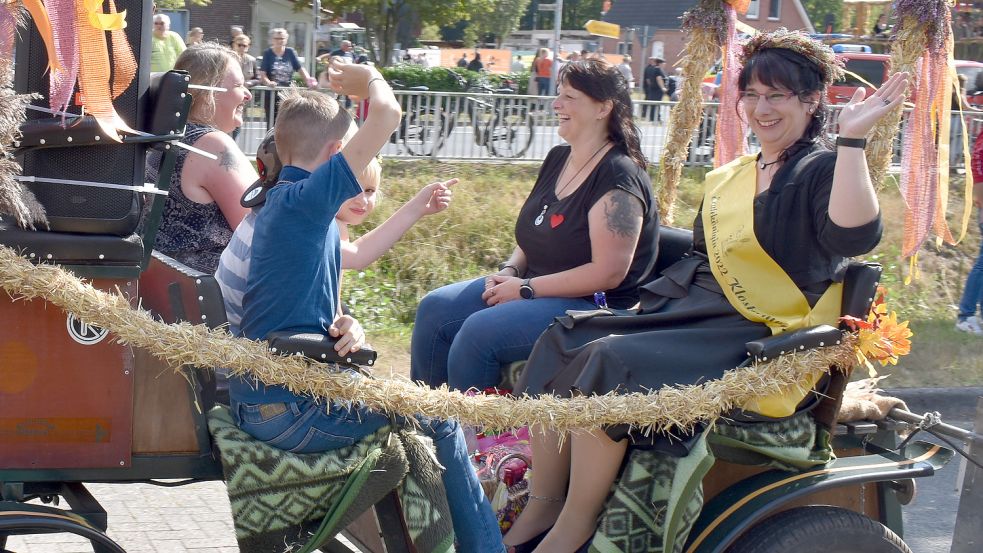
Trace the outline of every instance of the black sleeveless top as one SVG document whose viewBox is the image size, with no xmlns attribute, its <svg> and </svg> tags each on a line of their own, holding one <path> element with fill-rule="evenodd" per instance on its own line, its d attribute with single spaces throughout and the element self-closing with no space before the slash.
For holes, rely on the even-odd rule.
<svg viewBox="0 0 983 553">
<path fill-rule="evenodd" d="M 233 231 L 216 202 L 205 204 L 195 202 L 187 198 L 183 193 L 180 180 L 184 163 L 190 152 L 180 147 L 176 153 L 177 159 L 169 184 L 169 194 L 164 206 L 160 227 L 154 245 L 155 249 L 197 270 L 211 274 L 215 272 L 222 252 L 231 238 Z M 222 132 L 212 127 L 188 122 L 182 143 L 193 145 L 203 136 L 211 132 Z M 155 150 L 148 153 L 146 167 L 148 182 L 156 182 L 162 155 Z"/>
<path fill-rule="evenodd" d="M 617 309 L 631 308 L 638 300 L 637 287 L 653 268 L 658 248 L 658 216 L 648 174 L 632 160 L 617 146 L 609 150 L 579 188 L 573 194 L 558 200 L 555 194 L 555 184 L 570 153 L 568 144 L 552 148 L 544 161 L 533 189 L 521 209 L 515 227 L 515 237 L 527 260 L 527 271 L 524 277 L 528 278 L 561 272 L 590 262 L 592 257 L 588 218 L 588 212 L 605 194 L 616 188 L 623 190 L 642 201 L 643 219 L 640 237 L 627 275 L 619 285 L 606 291 L 608 306 Z M 541 213 L 543 217 L 539 225 L 535 224 Z"/>
</svg>

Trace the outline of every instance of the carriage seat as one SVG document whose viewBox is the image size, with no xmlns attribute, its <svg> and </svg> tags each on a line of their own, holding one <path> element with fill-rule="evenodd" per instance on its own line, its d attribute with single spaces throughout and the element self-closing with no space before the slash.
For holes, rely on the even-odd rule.
<svg viewBox="0 0 983 553">
<path fill-rule="evenodd" d="M 33 262 L 48 262 L 66 265 L 97 265 L 138 266 L 144 260 L 144 247 L 141 236 L 134 234 L 123 237 L 112 235 L 98 235 L 36 231 L 21 229 L 11 220 L 1 220 L 0 225 L 0 244 L 16 250 Z"/>
</svg>

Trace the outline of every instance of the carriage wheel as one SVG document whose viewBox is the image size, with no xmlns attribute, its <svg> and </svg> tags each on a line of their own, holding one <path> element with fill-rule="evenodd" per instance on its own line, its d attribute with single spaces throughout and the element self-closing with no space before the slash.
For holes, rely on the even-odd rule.
<svg viewBox="0 0 983 553">
<path fill-rule="evenodd" d="M 898 535 L 880 523 L 856 512 L 837 507 L 825 506 L 808 506 L 793 509 L 779 513 L 757 524 L 742 536 L 728 549 L 727 553 L 851 553 L 860 552 L 869 553 L 913 553 Z"/>
<path fill-rule="evenodd" d="M 91 541 L 95 553 L 125 553 L 124 549 L 102 532 L 87 522 L 84 518 L 58 509 L 42 508 L 32 505 L 29 510 L 0 510 L 0 552 L 5 553 L 5 545 L 7 537 L 11 535 L 24 535 L 40 533 L 73 533 Z"/>
</svg>

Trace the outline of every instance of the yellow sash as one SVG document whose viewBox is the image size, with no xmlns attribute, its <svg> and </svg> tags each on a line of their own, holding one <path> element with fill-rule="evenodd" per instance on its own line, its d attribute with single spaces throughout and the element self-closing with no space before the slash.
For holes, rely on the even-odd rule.
<svg viewBox="0 0 983 553">
<path fill-rule="evenodd" d="M 756 192 L 755 155 L 745 155 L 707 174 L 702 216 L 706 234 L 707 251 L 712 272 L 731 305 L 748 320 L 766 324 L 774 334 L 820 324 L 836 325 L 840 315 L 842 299 L 842 283 L 833 283 L 813 308 L 796 285 L 780 266 L 763 250 L 754 233 L 753 205 Z M 759 399 L 746 405 L 744 409 L 773 417 L 789 416 L 794 413 L 796 406 L 813 387 L 822 374 L 816 373 L 801 385 L 788 388 L 781 393 Z"/>
</svg>

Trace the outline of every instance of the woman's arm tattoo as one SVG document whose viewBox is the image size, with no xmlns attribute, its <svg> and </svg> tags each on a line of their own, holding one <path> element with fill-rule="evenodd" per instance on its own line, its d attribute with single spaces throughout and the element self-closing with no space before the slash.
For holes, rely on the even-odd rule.
<svg viewBox="0 0 983 553">
<path fill-rule="evenodd" d="M 622 190 L 616 189 L 609 192 L 609 199 L 605 207 L 605 212 L 608 229 L 617 236 L 627 238 L 635 236 L 640 232 L 642 221 L 642 206 L 637 198 Z"/>
<path fill-rule="evenodd" d="M 219 155 L 218 163 L 229 173 L 238 171 L 239 162 L 236 155 L 230 150 L 226 148 Z"/>
</svg>

